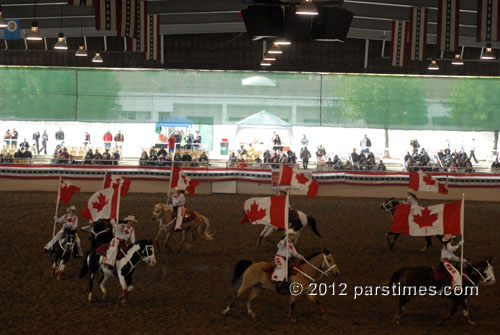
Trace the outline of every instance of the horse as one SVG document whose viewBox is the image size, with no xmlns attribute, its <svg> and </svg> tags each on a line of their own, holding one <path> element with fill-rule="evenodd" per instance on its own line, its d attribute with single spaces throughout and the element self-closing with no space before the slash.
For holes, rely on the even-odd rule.
<svg viewBox="0 0 500 335">
<path fill-rule="evenodd" d="M 126 303 L 129 293 L 133 290 L 132 281 L 132 276 L 135 270 L 137 263 L 142 260 L 151 266 L 156 264 L 153 242 L 149 240 L 142 240 L 127 247 L 122 258 L 116 261 L 115 269 L 110 269 L 102 263 L 104 256 L 95 254 L 91 260 L 91 254 L 88 255 L 80 274 L 81 278 L 89 272 L 89 266 L 93 261 L 100 265 L 100 271 L 102 275 L 99 285 L 103 294 L 103 299 L 106 298 L 107 291 L 105 287 L 105 283 L 109 277 L 117 275 L 122 288 L 122 295 L 119 297 L 122 303 Z M 90 303 L 92 300 L 92 289 L 90 286 L 88 298 Z"/>
<path fill-rule="evenodd" d="M 89 288 L 89 292 L 92 292 L 93 288 L 93 284 L 95 272 L 99 269 L 99 262 L 98 264 L 99 257 L 96 257 L 96 250 L 101 244 L 108 243 L 112 240 L 113 236 L 113 229 L 108 219 L 107 220 L 102 219 L 95 222 L 88 226 L 82 227 L 81 230 L 86 232 L 90 232 L 91 247 L 83 259 L 82 269 L 79 276 L 80 279 L 84 278 L 88 270 L 89 274 L 90 273 L 88 286 Z"/>
<path fill-rule="evenodd" d="M 473 325 L 468 313 L 467 300 L 472 292 L 471 288 L 475 286 L 483 285 L 493 285 L 496 281 L 493 268 L 491 264 L 491 256 L 489 259 L 472 265 L 468 263 L 464 269 L 463 280 L 462 294 L 458 291 L 455 293 L 450 287 L 451 280 L 445 276 L 442 278 L 437 278 L 436 268 L 428 267 L 417 267 L 403 268 L 396 271 L 390 279 L 389 286 L 392 286 L 398 283 L 403 287 L 416 287 L 420 290 L 424 286 L 427 290 L 430 293 L 433 288 L 438 295 L 442 295 L 443 293 L 453 300 L 450 313 L 443 317 L 439 324 L 449 319 L 456 311 L 459 304 L 461 305 L 465 319 L 468 324 Z M 399 325 L 402 312 L 412 297 L 411 295 L 400 295 L 399 300 L 399 309 L 395 316 L 395 322 Z"/>
<path fill-rule="evenodd" d="M 167 249 L 171 249 L 168 245 L 168 241 L 170 237 L 174 232 L 174 225 L 176 218 L 172 207 L 166 204 L 157 203 L 154 207 L 152 215 L 152 222 L 159 222 L 159 227 L 158 232 L 155 237 L 155 244 L 158 249 L 160 248 L 158 240 L 162 232 L 165 231 L 166 235 L 164 244 Z M 186 239 L 186 233 L 189 232 L 191 236 L 191 240 L 194 241 L 194 236 L 192 231 L 195 230 L 200 234 L 200 236 L 207 240 L 213 240 L 213 235 L 210 231 L 210 222 L 206 217 L 192 210 L 186 210 L 184 220 L 189 220 L 182 224 L 183 229 L 182 232 L 182 241 L 180 246 L 178 247 L 177 252 L 180 252 Z"/>
<path fill-rule="evenodd" d="M 316 221 L 314 217 L 307 215 L 303 211 L 295 210 L 299 220 L 289 220 L 289 228 L 293 229 L 297 233 L 295 239 L 295 243 L 296 245 L 300 236 L 300 231 L 308 226 L 312 229 L 313 233 L 322 239 L 322 236 L 317 229 L 316 225 Z M 260 234 L 256 244 L 258 247 L 261 243 L 262 239 L 265 239 L 270 236 L 273 232 L 279 230 L 271 225 L 265 225 Z"/>
<path fill-rule="evenodd" d="M 65 266 L 73 253 L 75 244 L 75 231 L 69 229 L 65 229 L 64 233 L 58 241 L 54 245 L 52 253 L 54 254 L 54 258 L 52 267 L 51 276 L 54 276 L 56 272 L 58 280 L 62 278 L 63 273 Z"/>
<path fill-rule="evenodd" d="M 227 315 L 237 300 L 247 289 L 252 288 L 249 299 L 247 303 L 247 311 L 254 319 L 256 316 L 251 307 L 251 303 L 260 293 L 262 289 L 264 289 L 278 292 L 276 283 L 271 281 L 270 263 L 264 262 L 253 263 L 248 260 L 242 260 L 235 265 L 234 274 L 231 282 L 234 287 L 239 281 L 241 283 L 235 296 L 223 311 L 222 314 Z M 321 253 L 316 253 L 303 260 L 299 266 L 293 268 L 298 272 L 295 274 L 290 274 L 289 277 L 290 286 L 300 284 L 304 288 L 306 295 L 312 288 L 310 284 L 328 275 L 332 272 L 336 277 L 340 272 L 331 253 L 326 249 Z M 298 295 L 290 294 L 289 309 L 289 318 L 293 320 L 293 312 Z M 307 295 L 310 300 L 317 306 L 321 314 L 324 315 L 324 310 L 320 303 L 316 298 L 316 295 Z"/>
<path fill-rule="evenodd" d="M 390 198 L 382 203 L 379 208 L 383 210 L 390 213 L 392 218 L 393 217 L 396 206 L 401 204 L 393 198 Z M 400 235 L 400 233 L 394 233 L 396 232 L 389 231 L 386 235 L 386 240 L 389 250 L 392 250 L 394 246 Z M 425 236 L 426 244 L 420 251 L 424 251 L 432 245 L 432 241 L 431 236 Z M 443 243 L 442 240 L 443 235 L 435 235 L 439 242 Z M 390 237 L 393 236 L 392 242 Z"/>
</svg>

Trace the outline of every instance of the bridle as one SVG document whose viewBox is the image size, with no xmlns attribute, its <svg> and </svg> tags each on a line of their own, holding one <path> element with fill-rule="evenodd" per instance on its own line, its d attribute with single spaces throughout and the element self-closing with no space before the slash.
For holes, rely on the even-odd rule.
<svg viewBox="0 0 500 335">
<path fill-rule="evenodd" d="M 329 262 L 326 255 L 323 252 L 323 260 L 322 265 L 318 268 L 304 258 L 304 262 L 320 273 L 322 275 L 317 279 L 315 279 L 296 267 L 293 267 L 296 271 L 300 273 L 313 282 L 319 280 L 324 277 L 326 277 L 330 275 L 332 270 L 338 266 L 335 263 L 331 266 Z M 325 266 L 325 265 L 329 267 L 325 270 L 323 270 Z"/>
<path fill-rule="evenodd" d="M 487 273 L 486 277 L 484 276 L 482 272 L 477 269 L 477 268 L 470 264 L 469 264 L 472 269 L 480 275 L 481 280 L 479 283 L 480 285 L 483 284 L 487 285 L 488 281 L 494 280 L 494 274 L 492 265 L 487 261 L 486 260 L 487 265 L 484 271 L 485 272 Z M 475 286 L 477 286 L 474 282 L 470 277 L 466 275 L 467 279 Z M 494 281 L 493 281 L 492 284 L 496 282 Z"/>
<path fill-rule="evenodd" d="M 141 258 L 143 262 L 149 263 L 151 258 L 154 258 L 154 249 L 153 245 L 146 245 L 144 250 L 141 252 L 140 250 L 136 252 L 140 252 Z M 146 253 L 146 255 L 143 254 Z"/>
</svg>

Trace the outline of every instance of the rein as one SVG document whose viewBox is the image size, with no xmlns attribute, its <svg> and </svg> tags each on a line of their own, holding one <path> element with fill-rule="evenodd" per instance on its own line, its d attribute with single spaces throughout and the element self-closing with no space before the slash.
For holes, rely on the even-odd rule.
<svg viewBox="0 0 500 335">
<path fill-rule="evenodd" d="M 325 271 L 324 271 L 318 268 L 304 258 L 304 262 L 310 266 L 321 274 L 320 278 L 316 279 L 306 274 L 306 273 L 294 266 L 293 269 L 300 273 L 310 280 L 314 282 L 314 281 L 319 280 L 324 276 L 327 277 L 330 273 L 330 271 L 336 267 L 338 266 L 336 264 L 330 265 L 325 254 L 323 254 L 323 262 L 321 266 L 322 269 L 326 262 L 327 267 L 329 268 Z"/>
<path fill-rule="evenodd" d="M 478 270 L 474 266 L 470 265 L 472 269 L 476 271 L 479 275 L 481 278 L 481 282 L 478 284 L 483 284 L 490 280 L 491 279 L 491 275 L 489 275 L 486 277 L 484 277 L 482 273 Z M 477 286 L 470 278 L 470 277 L 465 274 L 465 275 L 469 281 L 471 281 L 473 285 Z M 487 269 L 490 265 L 488 262 L 488 266 Z"/>
</svg>

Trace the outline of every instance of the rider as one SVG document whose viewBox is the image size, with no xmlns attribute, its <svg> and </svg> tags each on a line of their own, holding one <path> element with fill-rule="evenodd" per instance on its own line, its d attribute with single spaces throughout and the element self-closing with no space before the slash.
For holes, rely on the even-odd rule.
<svg viewBox="0 0 500 335">
<path fill-rule="evenodd" d="M 59 232 L 46 244 L 44 248 L 44 252 L 52 250 L 53 246 L 63 235 L 66 229 L 70 230 L 75 233 L 75 239 L 77 250 L 75 257 L 82 257 L 83 253 L 81 247 L 81 243 L 78 235 L 76 231 L 78 227 L 78 217 L 74 213 L 76 209 L 75 206 L 71 206 L 66 209 L 67 214 L 64 215 L 59 218 L 57 216 L 53 216 L 56 223 L 63 223 L 63 225 Z"/>
<path fill-rule="evenodd" d="M 414 206 L 418 206 L 418 201 L 417 197 L 414 193 L 410 192 L 408 192 L 408 196 L 405 202 L 404 203 Z"/>
<path fill-rule="evenodd" d="M 180 188 L 181 187 L 176 187 L 176 192 L 173 194 L 172 199 L 172 204 L 174 212 L 176 215 L 176 220 L 175 227 L 174 231 L 178 231 L 182 230 L 182 223 L 185 212 L 185 202 L 184 189 Z"/>
<path fill-rule="evenodd" d="M 274 260 L 276 267 L 274 270 L 272 277 L 272 280 L 279 283 L 279 287 L 287 283 L 284 282 L 288 269 L 288 265 L 286 264 L 287 252 L 289 260 L 293 257 L 300 259 L 304 259 L 304 257 L 296 251 L 294 244 L 296 232 L 292 229 L 286 229 L 286 235 L 278 242 L 278 250 L 275 256 Z M 287 250 L 287 239 L 288 241 L 288 253 Z"/>
<path fill-rule="evenodd" d="M 125 218 L 117 225 L 115 226 L 114 233 L 115 235 L 111 242 L 106 254 L 105 258 L 103 262 L 106 265 L 110 268 L 114 267 L 118 253 L 119 247 L 121 245 L 125 245 L 129 240 L 131 244 L 135 244 L 135 232 L 132 224 L 137 222 L 134 216 L 130 215 Z"/>
<path fill-rule="evenodd" d="M 445 234 L 442 240 L 445 244 L 442 249 L 441 254 L 441 263 L 448 272 L 452 277 L 452 281 L 451 283 L 453 287 L 462 285 L 462 279 L 459 271 L 454 267 L 450 261 L 460 262 L 461 258 L 453 254 L 463 243 L 463 240 L 458 243 L 457 245 L 453 245 L 453 242 L 456 242 L 456 235 Z M 467 262 L 464 258 L 464 262 Z"/>
</svg>

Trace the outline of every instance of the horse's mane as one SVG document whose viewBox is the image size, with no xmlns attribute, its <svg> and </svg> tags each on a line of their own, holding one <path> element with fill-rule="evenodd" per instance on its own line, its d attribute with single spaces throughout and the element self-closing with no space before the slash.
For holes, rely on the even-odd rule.
<svg viewBox="0 0 500 335">
<path fill-rule="evenodd" d="M 314 252 L 314 253 L 306 257 L 306 261 L 307 259 L 308 261 L 312 259 L 314 257 L 322 253 L 323 252 Z"/>
</svg>

